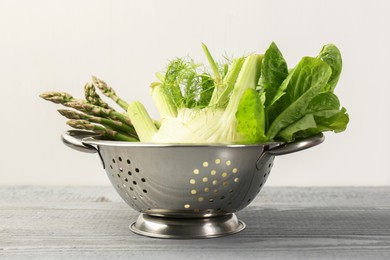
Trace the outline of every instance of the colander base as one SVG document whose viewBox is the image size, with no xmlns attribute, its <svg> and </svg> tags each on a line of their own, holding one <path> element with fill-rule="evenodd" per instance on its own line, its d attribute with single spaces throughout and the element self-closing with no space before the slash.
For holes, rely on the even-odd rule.
<svg viewBox="0 0 390 260">
<path fill-rule="evenodd" d="M 241 231 L 246 227 L 245 223 L 238 219 L 234 213 L 219 216 L 199 218 L 172 218 L 151 216 L 146 214 L 141 214 L 138 218 L 136 222 L 132 223 L 129 227 L 131 231 L 137 234 L 150 237 L 159 238 L 184 239 L 211 238 L 224 236 L 234 234 Z"/>
</svg>

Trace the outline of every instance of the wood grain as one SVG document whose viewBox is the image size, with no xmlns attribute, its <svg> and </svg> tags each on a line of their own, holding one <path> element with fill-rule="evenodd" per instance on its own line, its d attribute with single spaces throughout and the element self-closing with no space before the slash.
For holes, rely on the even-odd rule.
<svg viewBox="0 0 390 260">
<path fill-rule="evenodd" d="M 360 188 L 320 188 L 316 187 L 300 188 L 265 188 L 250 206 L 238 213 L 238 217 L 246 222 L 247 228 L 239 234 L 220 238 L 197 240 L 168 240 L 147 238 L 131 233 L 127 227 L 139 215 L 122 201 L 111 187 L 0 187 L 0 259 L 184 259 L 275 259 L 390 259 L 390 187 Z"/>
</svg>

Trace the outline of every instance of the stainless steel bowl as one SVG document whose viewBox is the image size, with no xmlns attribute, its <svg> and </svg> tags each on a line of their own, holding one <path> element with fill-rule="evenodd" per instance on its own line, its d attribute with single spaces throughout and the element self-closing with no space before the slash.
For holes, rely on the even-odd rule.
<svg viewBox="0 0 390 260">
<path fill-rule="evenodd" d="M 245 225 L 242 221 L 238 220 L 234 213 L 248 206 L 260 191 L 270 173 L 275 156 L 299 151 L 320 144 L 325 139 L 322 134 L 288 144 L 277 142 L 253 145 L 185 144 L 152 144 L 99 140 L 93 133 L 76 130 L 72 130 L 62 134 L 62 139 L 65 144 L 77 150 L 92 153 L 98 153 L 100 157 L 109 179 L 118 193 L 128 205 L 141 213 L 136 222 L 131 224 L 130 228 L 133 232 L 143 235 L 162 238 L 199 238 L 216 237 L 235 233 L 244 229 Z"/>
</svg>

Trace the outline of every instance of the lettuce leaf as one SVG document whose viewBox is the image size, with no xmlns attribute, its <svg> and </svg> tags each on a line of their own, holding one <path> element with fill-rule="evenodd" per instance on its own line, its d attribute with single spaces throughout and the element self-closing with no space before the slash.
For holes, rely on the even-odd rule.
<svg viewBox="0 0 390 260">
<path fill-rule="evenodd" d="M 277 136 L 278 132 L 300 119 L 307 114 L 308 105 L 322 90 L 327 83 L 331 75 L 332 71 L 329 65 L 319 59 L 308 57 L 304 57 L 290 73 L 281 86 L 283 95 L 275 102 L 271 106 L 268 111 L 269 119 L 271 123 L 267 133 L 268 140 L 272 140 Z"/>
<path fill-rule="evenodd" d="M 316 96 L 309 104 L 307 108 L 307 114 L 300 119 L 290 125 L 279 132 L 276 136 L 289 142 L 294 140 L 296 138 L 302 138 L 322 132 L 327 131 L 341 132 L 345 130 L 349 121 L 349 117 L 345 108 L 340 108 L 340 103 L 336 95 L 330 92 L 324 92 Z"/>
<path fill-rule="evenodd" d="M 278 133 L 278 137 L 288 142 L 290 142 L 297 138 L 303 138 L 327 131 L 333 131 L 336 133 L 341 132 L 345 130 L 349 121 L 349 117 L 347 113 L 345 107 L 340 110 L 327 110 L 321 111 L 311 114 L 307 114 L 299 120 L 295 122 Z"/>
<path fill-rule="evenodd" d="M 339 80 L 342 69 L 342 61 L 341 54 L 338 48 L 333 44 L 328 44 L 322 47 L 322 49 L 317 57 L 319 59 L 320 59 L 325 62 L 331 67 L 332 71 L 332 73 L 327 84 L 326 89 L 333 92 Z"/>
<path fill-rule="evenodd" d="M 264 55 L 261 72 L 261 79 L 260 83 L 262 90 L 265 94 L 265 107 L 268 108 L 273 100 L 279 88 L 279 87 L 288 75 L 288 69 L 287 64 L 282 54 L 275 43 L 273 41 L 266 51 Z"/>
</svg>

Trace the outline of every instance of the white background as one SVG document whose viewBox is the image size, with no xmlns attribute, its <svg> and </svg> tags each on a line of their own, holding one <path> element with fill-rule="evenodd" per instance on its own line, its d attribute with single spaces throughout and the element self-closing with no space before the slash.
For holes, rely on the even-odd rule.
<svg viewBox="0 0 390 260">
<path fill-rule="evenodd" d="M 275 41 L 283 53 L 290 66 L 294 66 L 303 55 L 315 56 L 324 44 L 334 42 L 343 53 L 344 67 L 336 92 L 342 103 L 348 110 L 351 120 L 346 132 L 339 134 L 328 133 L 323 144 L 305 151 L 277 158 L 267 185 L 291 186 L 326 185 L 390 185 L 390 179 L 390 89 L 390 1 L 314 1 L 310 0 L 288 1 L 269 0 L 265 1 L 226 0 L 222 1 L 182 1 L 176 0 L 154 1 L 104 1 L 100 0 L 32 1 L 0 0 L 0 101 L 1 143 L 0 184 L 13 185 L 17 184 L 34 185 L 110 185 L 97 156 L 71 150 L 60 142 L 60 134 L 68 129 L 64 119 L 56 111 L 60 106 L 42 100 L 37 96 L 44 91 L 65 91 L 82 98 L 84 85 L 93 74 L 103 79 L 116 89 L 117 93 L 128 101 L 141 100 L 153 116 L 157 116 L 149 95 L 149 85 L 154 79 L 154 73 L 163 69 L 169 59 L 179 56 L 189 55 L 199 61 L 205 61 L 200 44 L 205 42 L 215 57 L 220 57 L 224 54 L 239 55 L 254 52 L 264 52 L 271 42 Z"/>
</svg>

